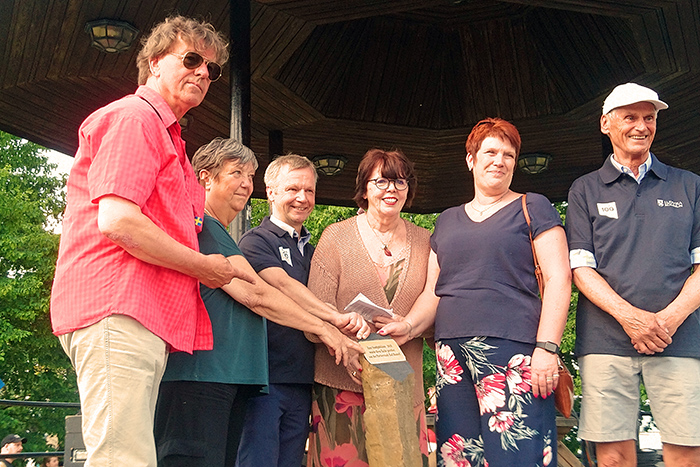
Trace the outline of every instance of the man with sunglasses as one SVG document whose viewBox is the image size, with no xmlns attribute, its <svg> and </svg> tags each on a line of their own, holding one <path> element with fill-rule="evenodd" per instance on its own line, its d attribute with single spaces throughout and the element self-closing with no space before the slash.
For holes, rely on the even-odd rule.
<svg viewBox="0 0 700 467">
<path fill-rule="evenodd" d="M 79 130 L 79 146 L 67 186 L 67 204 L 51 303 L 51 316 L 53 329 L 76 369 L 81 402 L 83 439 L 88 452 L 86 467 L 125 465 L 132 467 L 157 467 L 153 430 L 154 407 L 168 352 L 212 349 L 211 324 L 199 294 L 199 282 L 209 287 L 221 287 L 235 277 L 252 281 L 250 275 L 234 269 L 223 255 L 204 255 L 198 252 L 197 232 L 201 229 L 205 197 L 186 155 L 178 120 L 188 111 L 202 102 L 212 81 L 217 80 L 228 57 L 226 40 L 209 24 L 176 15 L 155 26 L 137 57 L 139 87 L 136 92 L 97 110 L 84 121 Z"/>
</svg>

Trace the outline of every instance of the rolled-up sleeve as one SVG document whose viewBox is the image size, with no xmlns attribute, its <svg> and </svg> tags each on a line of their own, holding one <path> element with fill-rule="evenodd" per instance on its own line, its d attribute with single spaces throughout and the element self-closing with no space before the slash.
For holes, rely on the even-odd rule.
<svg viewBox="0 0 700 467">
<path fill-rule="evenodd" d="M 581 249 L 574 249 L 569 252 L 570 262 L 570 266 L 572 270 L 579 267 L 587 267 L 596 268 L 597 264 L 593 253 L 587 250 Z"/>
</svg>

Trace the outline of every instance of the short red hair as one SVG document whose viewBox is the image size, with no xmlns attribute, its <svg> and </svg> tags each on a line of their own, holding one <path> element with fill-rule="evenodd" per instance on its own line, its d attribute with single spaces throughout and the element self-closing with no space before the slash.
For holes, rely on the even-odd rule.
<svg viewBox="0 0 700 467">
<path fill-rule="evenodd" d="M 496 137 L 508 142 L 512 145 L 516 153 L 516 163 L 520 152 L 521 144 L 521 138 L 517 129 L 512 123 L 500 118 L 486 118 L 477 123 L 470 132 L 465 144 L 467 153 L 475 157 L 483 142 L 488 137 Z"/>
</svg>

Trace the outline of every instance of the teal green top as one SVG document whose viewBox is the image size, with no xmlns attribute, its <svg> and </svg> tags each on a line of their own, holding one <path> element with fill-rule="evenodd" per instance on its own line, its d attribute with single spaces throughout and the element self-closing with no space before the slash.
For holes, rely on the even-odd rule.
<svg viewBox="0 0 700 467">
<path fill-rule="evenodd" d="M 163 381 L 196 381 L 266 386 L 268 382 L 268 365 L 266 323 L 264 319 L 236 301 L 221 289 L 213 289 L 200 285 L 201 295 L 209 314 L 212 325 L 214 342 L 212 351 L 195 351 L 192 355 L 182 352 L 172 353 L 169 357 Z M 230 236 L 223 225 L 212 217 L 205 216 L 202 230 L 199 236 L 200 251 L 205 254 L 220 253 L 227 257 L 242 254 L 234 240 Z"/>
</svg>

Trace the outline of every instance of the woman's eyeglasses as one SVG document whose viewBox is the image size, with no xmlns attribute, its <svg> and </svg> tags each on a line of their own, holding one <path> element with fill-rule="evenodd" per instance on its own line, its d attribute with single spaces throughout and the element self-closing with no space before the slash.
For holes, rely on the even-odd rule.
<svg viewBox="0 0 700 467">
<path fill-rule="evenodd" d="M 390 183 L 393 183 L 396 190 L 401 191 L 405 191 L 408 187 L 408 181 L 405 179 L 396 179 L 378 178 L 367 180 L 373 182 L 377 188 L 381 190 L 385 190 L 389 188 Z"/>
<path fill-rule="evenodd" d="M 170 54 L 181 58 L 183 66 L 188 69 L 195 69 L 201 66 L 202 63 L 206 63 L 207 68 L 210 81 L 215 82 L 221 77 L 222 71 L 221 67 L 218 63 L 204 59 L 199 53 L 189 51 L 183 55 L 171 52 Z"/>
</svg>

